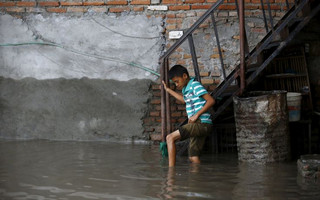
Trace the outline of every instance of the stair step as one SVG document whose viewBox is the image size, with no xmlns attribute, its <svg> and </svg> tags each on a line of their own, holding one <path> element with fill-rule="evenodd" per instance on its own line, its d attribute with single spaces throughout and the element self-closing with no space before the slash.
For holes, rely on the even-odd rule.
<svg viewBox="0 0 320 200">
<path fill-rule="evenodd" d="M 256 71 L 257 68 L 259 68 L 260 64 L 257 63 L 253 64 L 247 65 L 246 70 L 247 68 L 246 72 L 248 73 Z"/>
<path fill-rule="evenodd" d="M 225 89 L 221 94 L 219 97 L 220 98 L 224 98 L 224 97 L 233 95 L 233 93 L 237 91 L 239 88 L 239 86 L 237 85 L 231 85 Z"/>
</svg>

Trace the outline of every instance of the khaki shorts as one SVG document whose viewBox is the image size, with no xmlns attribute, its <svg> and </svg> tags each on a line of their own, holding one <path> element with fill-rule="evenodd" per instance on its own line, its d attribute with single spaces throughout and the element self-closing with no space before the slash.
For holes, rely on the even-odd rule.
<svg viewBox="0 0 320 200">
<path fill-rule="evenodd" d="M 200 156 L 200 154 L 204 146 L 206 137 L 212 132 L 212 124 L 202 123 L 198 120 L 194 123 L 189 123 L 184 125 L 179 128 L 180 136 L 181 134 L 181 139 L 179 140 L 184 140 L 190 138 L 189 149 L 188 148 L 189 157 L 196 156 Z"/>
</svg>

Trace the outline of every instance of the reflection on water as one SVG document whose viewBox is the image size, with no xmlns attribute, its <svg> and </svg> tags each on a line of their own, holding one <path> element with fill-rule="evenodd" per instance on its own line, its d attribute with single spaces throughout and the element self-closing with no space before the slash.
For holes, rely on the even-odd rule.
<svg viewBox="0 0 320 200">
<path fill-rule="evenodd" d="M 32 199 L 43 200 L 119 199 L 235 199 L 293 199 L 320 199 L 320 182 L 306 181 L 297 175 L 296 162 L 270 164 L 265 166 L 250 164 L 238 163 L 236 155 L 232 154 L 206 155 L 202 157 L 202 164 L 198 165 L 189 164 L 185 157 L 178 157 L 176 168 L 167 168 L 167 160 L 162 159 L 157 145 L 87 142 L 61 142 L 39 141 L 0 141 L 0 199 L 11 200 L 28 200 Z"/>
</svg>

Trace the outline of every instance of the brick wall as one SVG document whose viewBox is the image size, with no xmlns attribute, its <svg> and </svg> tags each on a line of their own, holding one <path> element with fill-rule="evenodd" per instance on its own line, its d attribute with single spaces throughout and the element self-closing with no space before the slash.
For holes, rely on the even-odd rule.
<svg viewBox="0 0 320 200">
<path fill-rule="evenodd" d="M 81 15 L 88 12 L 114 14 L 130 13 L 161 17 L 164 19 L 164 35 L 167 39 L 166 49 L 170 47 L 176 41 L 168 39 L 168 35 L 170 31 L 179 30 L 187 30 L 216 0 L 113 0 L 64 0 L 60 1 L 50 0 L 25 1 L 23 0 L 17 1 L 1 0 L 0 5 L 0 12 L 10 14 L 17 17 L 22 17 L 30 13 L 35 14 L 37 13 L 42 14 L 54 13 L 64 15 Z M 212 22 L 208 20 L 194 33 L 198 61 L 201 73 L 203 77 L 202 82 L 213 86 L 207 90 L 212 91 L 214 86 L 220 82 L 221 78 L 221 73 L 219 55 L 216 47 L 212 48 L 215 44 L 211 27 Z M 238 62 L 239 52 L 238 46 L 239 40 L 238 22 L 236 9 L 235 0 L 225 0 L 223 5 L 219 6 L 218 10 L 215 14 L 218 27 L 222 28 L 222 45 L 223 57 L 228 59 L 225 64 L 227 72 L 231 71 Z M 246 26 L 251 49 L 257 44 L 266 33 L 262 21 L 261 5 L 259 0 L 245 0 L 245 13 L 247 20 Z M 149 133 L 152 140 L 159 140 L 159 133 L 161 132 L 160 113 L 160 96 L 159 83 L 154 83 L 150 89 L 153 95 L 150 100 L 149 109 L 144 121 L 145 132 Z M 170 58 L 170 65 L 179 64 L 185 65 L 192 73 L 192 64 L 191 55 L 187 44 L 183 44 Z M 279 19 L 286 13 L 285 0 L 269 0 L 271 4 L 272 14 L 276 19 Z M 184 120 L 185 113 L 184 106 L 178 103 L 172 105 L 172 122 L 176 124 Z M 165 10 L 155 10 L 149 6 L 164 6 Z M 223 39 L 225 33 L 229 35 Z M 290 0 L 291 4 L 295 0 Z"/>
</svg>

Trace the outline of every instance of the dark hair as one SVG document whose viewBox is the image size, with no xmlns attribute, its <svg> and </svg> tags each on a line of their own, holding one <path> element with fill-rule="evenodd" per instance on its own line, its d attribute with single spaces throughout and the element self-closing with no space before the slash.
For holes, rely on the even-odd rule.
<svg viewBox="0 0 320 200">
<path fill-rule="evenodd" d="M 169 79 L 172 79 L 174 77 L 183 77 L 184 72 L 189 78 L 189 74 L 188 71 L 184 66 L 180 65 L 174 65 L 169 71 L 168 73 L 169 77 Z"/>
</svg>

